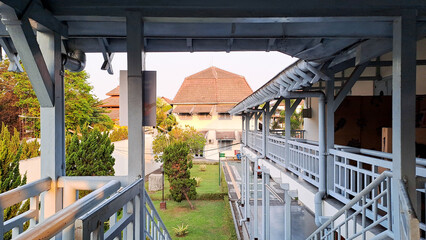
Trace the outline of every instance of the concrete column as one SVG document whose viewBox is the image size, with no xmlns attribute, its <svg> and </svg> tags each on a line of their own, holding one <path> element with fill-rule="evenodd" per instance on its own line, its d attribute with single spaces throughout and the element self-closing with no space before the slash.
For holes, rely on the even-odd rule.
<svg viewBox="0 0 426 240">
<path fill-rule="evenodd" d="M 61 36 L 56 33 L 50 32 L 37 32 L 37 39 L 51 78 L 54 85 L 54 107 L 40 107 L 41 136 L 41 178 L 49 177 L 52 178 L 52 189 L 42 195 L 42 209 L 40 219 L 42 221 L 62 209 L 62 190 L 56 186 L 58 177 L 65 175 L 65 123 L 64 100 L 64 86 L 63 73 L 61 59 Z"/>
<path fill-rule="evenodd" d="M 334 116 L 334 101 L 335 97 L 334 92 L 334 76 L 332 79 L 326 82 L 326 103 L 327 101 L 326 110 L 326 152 L 328 153 L 329 149 L 334 148 L 334 121 L 335 123 Z M 327 177 L 326 182 L 326 192 L 333 190 L 334 184 L 334 160 L 333 156 L 327 155 L 326 172 Z"/>
<path fill-rule="evenodd" d="M 266 185 L 269 185 L 269 180 L 270 176 L 269 172 L 265 169 L 262 169 L 262 221 L 262 230 L 263 240 L 269 240 L 270 238 L 270 195 L 269 191 L 266 187 Z"/>
<path fill-rule="evenodd" d="M 408 195 L 411 201 L 413 208 L 417 210 L 416 186 L 415 135 L 415 108 L 416 84 L 416 11 L 412 10 L 408 10 L 401 16 L 395 18 L 393 25 L 393 63 L 392 70 L 393 74 L 392 85 L 392 111 L 393 115 L 392 128 L 392 140 L 393 164 L 392 169 L 393 173 L 392 190 L 393 228 L 396 237 L 399 236 L 401 231 L 399 222 L 400 216 L 399 198 L 400 180 L 406 182 Z"/>
<path fill-rule="evenodd" d="M 291 114 L 292 116 L 291 107 L 291 99 L 289 98 L 285 98 L 285 167 L 288 168 L 289 166 L 289 157 L 290 157 L 288 140 L 291 138 Z"/>
<path fill-rule="evenodd" d="M 127 54 L 128 74 L 127 78 L 128 102 L 128 150 L 129 154 L 128 161 L 128 177 L 130 181 L 132 181 L 145 176 L 144 151 L 144 135 L 142 123 L 143 119 L 143 100 L 142 91 L 143 81 L 142 77 L 143 63 L 143 55 L 144 47 L 143 30 L 142 15 L 138 12 L 129 12 L 126 18 L 127 40 Z M 135 220 L 135 235 L 136 239 L 145 239 L 145 235 L 144 228 L 146 219 L 144 210 L 145 204 L 144 194 L 136 196 L 135 211 L 136 215 Z"/>
</svg>

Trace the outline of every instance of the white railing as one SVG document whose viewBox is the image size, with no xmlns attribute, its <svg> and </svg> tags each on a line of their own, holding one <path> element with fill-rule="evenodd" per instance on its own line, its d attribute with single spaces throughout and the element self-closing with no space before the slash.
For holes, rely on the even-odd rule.
<svg viewBox="0 0 426 240">
<path fill-rule="evenodd" d="M 36 181 L 19 187 L 4 193 L 0 194 L 0 239 L 3 240 L 4 234 L 11 230 L 12 230 L 12 238 L 16 238 L 19 234 L 23 232 L 23 227 L 25 223 L 29 221 L 29 228 L 33 228 L 38 222 L 40 214 L 39 203 L 39 197 L 42 192 L 48 191 L 51 187 L 51 178 L 44 178 Z M 3 217 L 4 209 L 20 203 L 30 198 L 30 206 L 29 210 L 22 213 L 4 222 L 3 221 L 4 215 Z"/>
<path fill-rule="evenodd" d="M 139 179 L 123 189 L 117 194 L 111 197 L 79 218 L 76 222 L 75 227 L 75 238 L 80 240 L 93 239 L 121 239 L 123 235 L 123 239 L 141 239 L 141 230 L 145 233 L 147 238 L 152 240 L 156 239 L 167 240 L 171 238 L 164 224 L 155 209 L 151 201 L 144 188 L 144 183 L 143 179 Z M 109 220 L 110 225 L 109 229 L 104 232 L 104 223 Z M 142 195 L 144 194 L 146 200 L 143 204 Z M 123 211 L 120 220 L 118 216 L 120 211 Z M 145 226 L 142 225 L 145 220 Z"/>
<path fill-rule="evenodd" d="M 33 239 L 49 239 L 55 236 L 60 233 L 69 226 L 73 224 L 77 218 L 87 212 L 94 207 L 117 191 L 120 187 L 120 182 L 116 180 L 111 180 L 106 184 L 82 198 L 65 208 L 59 211 L 44 221 L 38 224 L 34 227 L 17 236 L 16 239 L 22 240 Z"/>
<path fill-rule="evenodd" d="M 256 131 L 248 131 L 248 146 L 257 151 L 260 153 L 262 153 L 263 149 L 262 148 L 262 141 L 263 137 L 262 136 L 262 132 Z"/>
<path fill-rule="evenodd" d="M 279 164 L 282 166 L 285 166 L 285 138 L 281 137 L 278 137 L 270 135 L 267 138 L 267 149 L 266 156 L 270 159 Z"/>
<path fill-rule="evenodd" d="M 380 237 L 385 237 L 392 238 L 393 236 L 391 223 L 392 215 L 391 211 L 379 214 L 380 210 L 379 205 L 383 204 L 383 202 L 390 203 L 391 197 L 391 181 L 392 173 L 385 171 L 355 196 L 341 209 L 313 233 L 306 240 L 335 239 L 342 239 L 342 237 L 347 240 L 352 239 L 369 239 L 373 236 L 368 236 L 369 233 L 374 227 L 385 224 L 386 230 L 380 234 Z M 374 214 L 371 222 L 367 219 L 366 211 L 372 211 Z M 359 208 L 354 212 L 351 210 L 355 208 Z M 361 227 L 358 226 L 360 223 Z"/>
<path fill-rule="evenodd" d="M 306 181 L 318 187 L 319 185 L 319 146 L 291 140 L 288 141 L 289 145 L 289 162 L 288 169 L 298 176 L 303 178 Z"/>
</svg>

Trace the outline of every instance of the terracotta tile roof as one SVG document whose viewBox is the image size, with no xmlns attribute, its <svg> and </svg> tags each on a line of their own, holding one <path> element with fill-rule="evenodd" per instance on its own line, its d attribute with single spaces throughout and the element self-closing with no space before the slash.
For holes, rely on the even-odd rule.
<svg viewBox="0 0 426 240">
<path fill-rule="evenodd" d="M 119 107 L 119 96 L 113 96 L 111 97 L 110 97 L 106 99 L 102 100 L 102 105 L 101 103 L 100 107 Z"/>
<path fill-rule="evenodd" d="M 194 107 L 194 105 L 179 105 L 173 108 L 173 113 L 187 113 L 191 114 Z"/>
<path fill-rule="evenodd" d="M 188 103 L 200 104 L 203 103 L 237 103 L 249 96 L 253 91 L 246 81 L 244 77 L 215 67 L 211 67 L 200 72 L 187 77 L 185 79 L 178 92 L 173 100 L 173 104 Z"/>
<path fill-rule="evenodd" d="M 162 99 L 170 105 L 172 104 L 172 100 L 168 98 L 164 97 L 161 97 Z"/>
<path fill-rule="evenodd" d="M 221 113 L 226 113 L 234 106 L 236 105 L 234 104 L 218 104 L 216 107 L 216 112 Z"/>
<path fill-rule="evenodd" d="M 107 96 L 119 96 L 120 94 L 119 92 L 120 86 L 117 86 L 117 87 L 110 91 L 111 92 L 106 93 Z"/>
<path fill-rule="evenodd" d="M 106 113 L 104 114 L 108 116 L 113 120 L 118 120 L 119 118 L 119 108 L 111 108 L 106 110 L 110 112 Z"/>
<path fill-rule="evenodd" d="M 219 140 L 233 140 L 237 139 L 235 137 L 235 131 L 216 131 L 216 139 Z"/>
<path fill-rule="evenodd" d="M 214 105 L 195 105 L 194 109 L 191 111 L 194 113 L 211 113 L 212 110 Z"/>
</svg>

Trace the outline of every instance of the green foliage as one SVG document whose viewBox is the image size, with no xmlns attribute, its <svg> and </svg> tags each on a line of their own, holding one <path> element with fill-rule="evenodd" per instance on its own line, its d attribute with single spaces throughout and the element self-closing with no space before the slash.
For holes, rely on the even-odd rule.
<svg viewBox="0 0 426 240">
<path fill-rule="evenodd" d="M 184 142 L 189 146 L 190 152 L 192 154 L 198 153 L 203 150 L 206 143 L 206 139 L 204 138 L 203 134 L 196 131 L 194 127 L 186 126 L 185 128 L 177 127 L 173 128 L 170 132 L 164 133 L 160 133 L 154 137 L 153 146 L 154 159 L 158 161 L 161 157 L 161 153 L 163 153 L 166 147 L 173 143 Z"/>
<path fill-rule="evenodd" d="M 173 127 L 177 125 L 177 121 L 175 116 L 169 112 L 172 108 L 173 107 L 166 102 L 166 101 L 161 98 L 157 98 L 156 103 L 156 126 L 160 133 L 161 132 L 166 132 L 171 131 Z"/>
<path fill-rule="evenodd" d="M 25 122 L 25 130 L 29 130 L 33 132 L 34 137 L 40 137 L 40 106 L 32 86 L 26 73 L 8 72 L 7 70 L 9 63 L 8 59 L 0 62 L 0 120 L 7 122 L 5 123 L 13 122 L 14 124 L 19 123 L 18 119 L 18 115 L 22 115 Z M 102 108 L 98 107 L 101 102 L 90 92 L 93 88 L 88 82 L 89 75 L 84 71 L 76 73 L 70 72 L 66 70 L 64 80 L 65 92 L 65 125 L 66 129 L 76 130 L 78 126 L 88 124 L 92 126 L 96 126 L 101 129 L 112 129 L 113 125 L 113 121 L 103 113 L 107 112 Z"/>
<path fill-rule="evenodd" d="M 297 130 L 302 128 L 303 124 L 302 111 L 295 111 L 292 115 L 290 119 L 291 123 L 290 123 L 292 131 L 293 130 Z M 283 110 L 279 113 L 280 115 L 280 116 L 277 123 L 276 121 L 272 123 L 272 129 L 278 129 L 280 123 L 284 123 L 285 121 L 285 110 Z M 291 101 L 291 106 L 295 101 L 293 98 Z M 285 129 L 285 126 L 284 127 Z"/>
<path fill-rule="evenodd" d="M 205 164 L 201 164 L 200 166 L 199 164 L 199 170 L 203 172 L 206 171 L 206 165 Z"/>
<path fill-rule="evenodd" d="M 19 134 L 15 128 L 13 136 L 9 131 L 7 127 L 2 123 L 0 135 L 0 193 L 6 192 L 15 188 L 22 185 L 26 184 L 26 174 L 23 176 L 20 175 L 19 168 L 19 160 L 21 159 L 22 149 L 22 144 L 20 143 Z M 19 203 L 8 208 L 4 209 L 4 221 L 8 220 L 21 213 L 26 211 L 28 208 L 28 203 Z M 11 239 L 10 231 L 4 235 L 5 239 Z"/>
<path fill-rule="evenodd" d="M 178 237 L 182 237 L 186 236 L 189 232 L 188 227 L 189 229 L 189 225 L 186 225 L 186 226 L 182 223 L 183 224 L 176 226 L 178 227 L 173 227 L 173 230 L 176 236 Z"/>
<path fill-rule="evenodd" d="M 128 139 L 128 128 L 125 126 L 120 127 L 120 126 L 115 128 L 114 129 L 110 135 L 110 138 L 112 142 Z"/>
<path fill-rule="evenodd" d="M 182 201 L 185 197 L 188 201 L 191 199 L 195 199 L 197 193 L 196 190 L 196 183 L 195 179 L 190 179 L 190 170 L 192 167 L 192 161 L 189 156 L 190 152 L 189 146 L 184 142 L 178 142 L 171 144 L 165 148 L 163 156 L 163 165 L 164 171 L 168 178 L 170 185 L 170 192 L 174 200 L 178 202 Z"/>
<path fill-rule="evenodd" d="M 66 152 L 66 176 L 114 176 L 114 169 L 115 159 L 111 156 L 114 150 L 114 146 L 108 136 L 107 132 L 103 133 L 96 128 L 90 131 L 89 131 L 87 127 L 83 127 L 81 131 L 81 138 L 76 134 L 72 136 L 67 135 L 66 144 L 67 145 Z"/>
<path fill-rule="evenodd" d="M 32 140 L 34 141 L 27 142 L 26 139 L 23 139 L 22 144 L 22 152 L 20 160 L 22 160 L 32 158 L 39 156 L 40 156 L 40 143 L 36 140 Z"/>
</svg>

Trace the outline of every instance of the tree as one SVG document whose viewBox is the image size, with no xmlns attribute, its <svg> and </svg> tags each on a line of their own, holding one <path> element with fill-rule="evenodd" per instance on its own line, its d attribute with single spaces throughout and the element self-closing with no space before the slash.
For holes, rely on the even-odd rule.
<svg viewBox="0 0 426 240">
<path fill-rule="evenodd" d="M 8 59 L 0 62 L 0 120 L 4 120 L 7 123 L 11 122 L 11 125 L 19 129 L 18 115 L 22 115 L 26 122 L 26 130 L 30 130 L 34 132 L 34 136 L 38 138 L 40 131 L 40 106 L 34 91 L 26 73 L 7 72 L 9 63 Z M 87 124 L 97 127 L 104 130 L 113 128 L 113 122 L 109 117 L 105 115 L 105 109 L 98 107 L 101 103 L 91 92 L 93 88 L 88 82 L 89 75 L 85 71 L 79 72 L 70 72 L 66 69 L 64 79 L 65 91 L 65 125 L 66 129 L 75 130 L 80 126 Z"/>
<path fill-rule="evenodd" d="M 12 136 L 7 127 L 2 123 L 0 135 L 0 193 L 6 192 L 15 188 L 22 185 L 26 184 L 26 174 L 23 176 L 20 175 L 19 168 L 19 161 L 21 157 L 22 150 L 22 146 L 20 142 L 19 134 L 15 128 Z M 29 203 L 27 200 L 25 203 L 19 203 L 10 207 L 6 208 L 4 211 L 4 221 L 8 220 L 20 214 L 28 209 Z M 4 235 L 4 239 L 11 239 L 11 233 L 9 232 Z"/>
<path fill-rule="evenodd" d="M 161 161 L 161 155 L 164 151 L 166 147 L 173 143 L 179 142 L 183 142 L 187 144 L 189 148 L 190 154 L 194 154 L 198 153 L 203 150 L 204 146 L 205 146 L 206 140 L 202 134 L 196 131 L 194 127 L 186 126 L 183 128 L 176 126 L 170 132 L 166 132 L 160 133 L 154 137 L 153 146 L 154 159 Z"/>
<path fill-rule="evenodd" d="M 86 125 L 81 131 L 81 138 L 79 138 L 78 134 L 74 134 L 73 136 L 67 135 L 66 144 L 66 176 L 114 176 L 114 169 L 115 159 L 111 156 L 114 150 L 114 146 L 110 140 L 107 132 L 102 133 L 98 128 L 89 131 L 88 127 Z"/>
<path fill-rule="evenodd" d="M 302 111 L 295 111 L 290 118 L 290 121 L 291 129 L 295 130 L 300 129 L 303 125 Z M 285 121 L 285 110 L 281 110 L 283 111 L 280 111 L 280 118 L 279 116 L 278 122 L 273 122 L 272 125 L 272 129 L 276 129 L 279 127 L 279 123 L 284 123 Z M 293 98 L 291 101 L 291 106 L 295 101 Z M 285 124 L 284 127 L 285 129 Z"/>
<path fill-rule="evenodd" d="M 192 167 L 192 162 L 190 154 L 190 150 L 189 145 L 185 142 L 180 141 L 172 143 L 165 148 L 162 156 L 164 172 L 167 176 L 170 183 L 170 192 L 172 197 L 175 201 L 180 202 L 185 198 L 191 206 L 191 209 L 195 209 L 190 200 L 191 199 L 195 199 L 196 195 L 196 182 L 194 178 L 190 178 L 190 170 Z"/>
<path fill-rule="evenodd" d="M 161 98 L 157 98 L 156 103 L 156 125 L 157 129 L 161 132 L 166 132 L 171 131 L 173 127 L 177 126 L 177 121 L 175 116 L 169 112 L 172 108 L 172 106 L 166 102 L 166 101 Z"/>
</svg>

